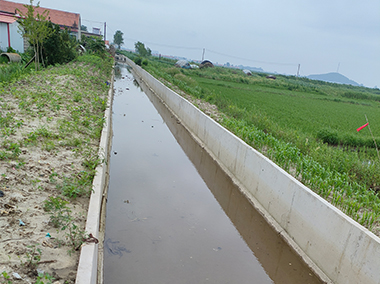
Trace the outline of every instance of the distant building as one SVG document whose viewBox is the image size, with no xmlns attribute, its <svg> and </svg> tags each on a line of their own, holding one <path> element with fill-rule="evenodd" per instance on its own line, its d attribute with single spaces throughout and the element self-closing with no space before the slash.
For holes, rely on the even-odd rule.
<svg viewBox="0 0 380 284">
<path fill-rule="evenodd" d="M 0 0 L 0 48 L 3 50 L 7 49 L 10 46 L 16 50 L 24 52 L 27 46 L 19 33 L 17 32 L 18 28 L 18 24 L 14 17 L 19 17 L 17 9 L 21 11 L 21 12 L 26 15 L 27 9 L 24 4 L 12 2 L 10 1 Z M 35 10 L 41 14 L 46 10 L 49 12 L 48 19 L 53 23 L 58 24 L 62 28 L 68 28 L 74 36 L 75 35 L 79 40 L 81 37 L 81 32 L 79 27 L 81 26 L 81 19 L 80 14 L 45 8 L 40 7 Z"/>
<path fill-rule="evenodd" d="M 204 60 L 204 62 L 203 60 L 199 67 L 202 68 L 214 67 L 213 63 L 212 62 L 208 60 Z"/>
<path fill-rule="evenodd" d="M 18 24 L 13 16 L 8 15 L 0 12 L 0 49 L 5 51 L 8 47 L 12 47 L 16 50 L 23 52 L 24 50 L 24 43 L 23 39 L 18 33 Z"/>
<path fill-rule="evenodd" d="M 176 67 L 187 69 L 190 69 L 191 67 L 188 61 L 184 60 L 178 60 L 175 64 Z"/>
<path fill-rule="evenodd" d="M 91 32 L 95 35 L 100 35 L 100 28 L 97 28 L 93 27 L 92 29 L 93 31 Z"/>
</svg>

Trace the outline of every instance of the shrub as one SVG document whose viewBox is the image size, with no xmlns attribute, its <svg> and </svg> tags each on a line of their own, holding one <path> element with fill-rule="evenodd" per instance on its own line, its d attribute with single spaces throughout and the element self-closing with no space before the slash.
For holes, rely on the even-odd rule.
<svg viewBox="0 0 380 284">
<path fill-rule="evenodd" d="M 95 55 L 105 56 L 106 50 L 105 44 L 103 40 L 100 38 L 92 36 L 86 37 L 88 36 L 83 36 L 82 39 L 81 44 L 86 48 L 87 52 L 97 54 Z"/>
<path fill-rule="evenodd" d="M 316 137 L 325 143 L 332 145 L 338 145 L 340 141 L 339 137 L 338 136 L 338 132 L 334 130 L 326 128 L 325 129 L 319 130 L 317 133 Z"/>
<path fill-rule="evenodd" d="M 3 64 L 8 63 L 8 60 L 6 56 L 0 56 L 0 64 Z"/>
<path fill-rule="evenodd" d="M 136 59 L 135 57 L 133 61 L 136 62 L 134 63 L 140 66 L 142 65 L 142 58 L 140 57 L 136 57 Z"/>
<path fill-rule="evenodd" d="M 7 49 L 7 53 L 16 53 L 16 49 L 15 51 L 12 47 L 8 47 Z"/>
<path fill-rule="evenodd" d="M 50 23 L 49 21 L 48 26 L 52 32 L 48 38 L 44 40 L 43 47 L 43 54 L 47 65 L 51 65 L 68 63 L 76 58 L 77 54 L 76 48 L 78 44 L 75 38 L 70 35 L 68 29 L 61 30 L 59 25 Z"/>
</svg>

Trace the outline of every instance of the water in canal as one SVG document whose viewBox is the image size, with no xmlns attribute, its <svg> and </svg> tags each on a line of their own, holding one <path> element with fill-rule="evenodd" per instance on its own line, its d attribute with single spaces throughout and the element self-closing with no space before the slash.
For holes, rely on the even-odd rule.
<svg viewBox="0 0 380 284">
<path fill-rule="evenodd" d="M 115 85 L 115 95 L 113 105 L 113 143 L 110 164 L 110 181 L 107 204 L 106 229 L 104 248 L 104 284 L 132 284 L 233 283 L 292 283 L 321 283 L 317 278 L 284 243 L 253 208 L 231 181 L 206 153 L 191 138 L 179 122 L 144 86 L 139 84 L 125 66 L 117 66 Z"/>
</svg>

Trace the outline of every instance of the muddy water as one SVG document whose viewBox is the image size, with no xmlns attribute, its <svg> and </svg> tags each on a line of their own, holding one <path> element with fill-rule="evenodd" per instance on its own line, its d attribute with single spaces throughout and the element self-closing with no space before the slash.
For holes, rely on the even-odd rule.
<svg viewBox="0 0 380 284">
<path fill-rule="evenodd" d="M 144 86 L 145 94 L 126 68 L 121 68 L 115 83 L 115 95 L 113 109 L 113 145 L 110 166 L 110 185 L 108 194 L 104 262 L 104 284 L 132 283 L 171 283 L 175 284 L 190 283 L 321 283 L 313 274 L 271 229 L 216 164 L 191 138 L 181 125 Z"/>
</svg>

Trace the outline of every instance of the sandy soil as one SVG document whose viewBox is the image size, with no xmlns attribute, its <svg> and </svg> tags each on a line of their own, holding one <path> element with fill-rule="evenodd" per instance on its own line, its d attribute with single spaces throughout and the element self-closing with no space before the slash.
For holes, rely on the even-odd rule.
<svg viewBox="0 0 380 284">
<path fill-rule="evenodd" d="M 54 277 L 54 281 L 42 280 L 46 283 L 74 283 L 75 279 L 80 245 L 87 236 L 84 230 L 90 187 L 87 176 L 91 174 L 92 168 L 85 161 L 94 161 L 99 139 L 97 135 L 102 115 L 101 101 L 106 98 L 107 90 L 103 74 L 99 75 L 95 69 L 81 63 L 74 63 L 68 65 L 46 70 L 19 81 L 7 87 L 0 88 L 0 191 L 0 231 L 0 283 L 35 283 L 38 277 Z M 59 209 L 47 211 L 46 202 L 51 196 L 63 202 Z M 54 227 L 52 216 L 59 220 Z M 6 282 L 6 276 L 13 282 Z"/>
</svg>

